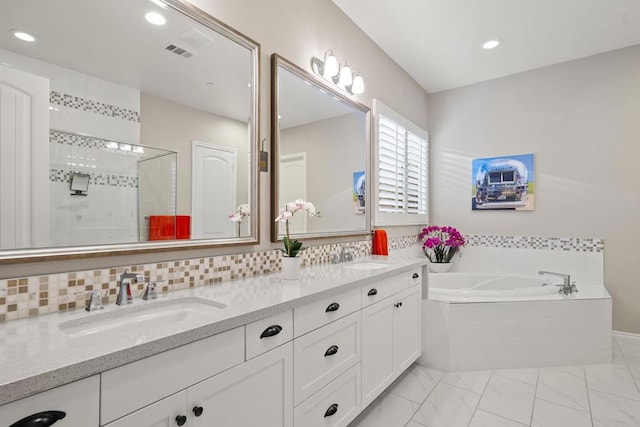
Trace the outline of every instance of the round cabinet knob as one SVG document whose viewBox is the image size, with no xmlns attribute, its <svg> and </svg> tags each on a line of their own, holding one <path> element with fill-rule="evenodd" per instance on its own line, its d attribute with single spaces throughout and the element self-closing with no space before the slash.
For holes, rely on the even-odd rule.
<svg viewBox="0 0 640 427">
<path fill-rule="evenodd" d="M 187 417 L 183 415 L 179 415 L 175 418 L 177 426 L 182 426 L 186 423 L 187 419 Z"/>
<path fill-rule="evenodd" d="M 193 412 L 196 417 L 200 417 L 202 415 L 203 411 L 204 410 L 202 406 L 194 406 L 193 408 Z"/>
</svg>

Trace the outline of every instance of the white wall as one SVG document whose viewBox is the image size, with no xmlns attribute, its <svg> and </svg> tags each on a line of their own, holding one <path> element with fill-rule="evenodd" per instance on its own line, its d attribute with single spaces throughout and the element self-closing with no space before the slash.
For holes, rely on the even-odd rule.
<svg viewBox="0 0 640 427">
<path fill-rule="evenodd" d="M 307 186 L 307 200 L 312 202 L 320 213 L 320 217 L 307 220 L 307 232 L 337 231 L 359 229 L 366 230 L 366 216 L 354 213 L 353 194 L 353 172 L 365 171 L 365 144 L 353 143 L 364 139 L 365 131 L 362 121 L 362 114 L 358 112 L 352 114 L 314 122 L 280 131 L 280 151 L 282 155 L 305 152 L 307 156 L 307 175 L 308 179 Z"/>
<path fill-rule="evenodd" d="M 640 237 L 640 182 L 637 178 L 640 126 L 640 45 L 431 95 L 429 96 L 429 112 L 431 143 L 431 202 L 433 223 L 453 225 L 465 234 L 493 234 L 603 238 L 605 242 L 605 284 L 614 298 L 614 329 L 640 334 L 640 288 L 636 279 L 637 247 Z M 471 160 L 477 158 L 528 153 L 535 153 L 535 212 L 471 211 Z"/>
<path fill-rule="evenodd" d="M 177 151 L 177 215 L 191 215 L 191 182 L 192 140 L 230 148 L 236 150 L 237 158 L 236 188 L 238 189 L 236 197 L 238 204 L 248 203 L 248 182 L 249 138 L 247 123 L 223 117 L 177 103 L 142 93 L 141 98 L 141 113 L 140 134 L 141 144 Z"/>
</svg>

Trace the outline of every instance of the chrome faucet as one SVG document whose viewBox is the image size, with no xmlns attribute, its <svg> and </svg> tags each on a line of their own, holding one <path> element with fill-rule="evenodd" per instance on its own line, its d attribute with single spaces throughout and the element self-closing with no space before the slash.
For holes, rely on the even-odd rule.
<svg viewBox="0 0 640 427">
<path fill-rule="evenodd" d="M 129 273 L 126 269 L 120 276 L 120 280 L 119 291 L 117 296 L 116 303 L 118 305 L 128 304 L 132 303 L 132 296 L 130 286 L 132 280 L 135 280 L 135 284 L 136 282 L 145 280 L 142 274 Z"/>
<path fill-rule="evenodd" d="M 155 299 L 157 298 L 157 294 L 155 290 L 156 286 L 156 282 L 148 282 L 146 286 L 142 298 L 144 300 Z"/>
<path fill-rule="evenodd" d="M 564 280 L 562 285 L 555 285 L 562 288 L 557 292 L 567 295 L 571 294 L 578 291 L 574 281 L 572 284 L 569 274 L 558 273 L 554 272 L 544 271 L 538 271 L 540 275 L 546 274 L 555 276 L 560 277 Z"/>
<path fill-rule="evenodd" d="M 333 263 L 339 263 L 353 261 L 354 257 L 353 256 L 353 252 L 347 250 L 350 249 L 356 249 L 355 247 L 346 245 L 341 245 L 340 248 L 340 253 L 333 256 Z"/>
</svg>

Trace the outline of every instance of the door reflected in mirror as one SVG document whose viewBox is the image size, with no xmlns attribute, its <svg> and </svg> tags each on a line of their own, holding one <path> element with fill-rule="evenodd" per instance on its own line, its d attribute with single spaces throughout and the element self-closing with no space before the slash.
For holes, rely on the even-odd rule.
<svg viewBox="0 0 640 427">
<path fill-rule="evenodd" d="M 186 3 L 176 0 L 157 1 L 143 0 L 28 0 L 5 3 L 0 16 L 0 231 L 0 258 L 32 254 L 35 248 L 45 255 L 64 254 L 64 247 L 74 247 L 74 252 L 95 251 L 97 245 L 114 245 L 113 250 L 124 250 L 130 243 L 150 242 L 148 248 L 177 248 L 184 239 L 198 245 L 258 241 L 256 215 L 243 215 L 240 221 L 231 219 L 240 205 L 250 212 L 257 202 L 257 69 L 258 45 Z M 12 28 L 31 33 L 36 40 L 28 43 L 13 36 Z M 157 12 L 166 19 L 162 25 L 145 21 L 147 12 Z M 103 246 L 99 250 L 109 252 L 110 246 Z"/>
<path fill-rule="evenodd" d="M 273 132 L 274 178 L 272 188 L 272 213 L 275 217 L 284 207 L 286 203 L 299 199 L 312 202 L 320 213 L 319 217 L 310 218 L 306 215 L 295 215 L 289 219 L 290 234 L 298 236 L 317 237 L 363 234 L 369 231 L 369 215 L 366 207 L 367 199 L 366 185 L 369 139 L 369 109 L 323 83 L 315 77 L 274 53 L 272 57 L 272 95 L 274 99 L 272 126 Z M 274 241 L 282 238 L 285 233 L 285 222 L 274 223 L 272 235 Z"/>
</svg>

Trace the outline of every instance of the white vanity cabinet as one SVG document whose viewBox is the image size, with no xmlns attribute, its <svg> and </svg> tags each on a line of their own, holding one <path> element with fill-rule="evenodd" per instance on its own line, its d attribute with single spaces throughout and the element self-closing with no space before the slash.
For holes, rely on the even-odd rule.
<svg viewBox="0 0 640 427">
<path fill-rule="evenodd" d="M 235 329 L 102 373 L 102 425 L 109 427 L 120 427 L 229 426 L 293 427 L 293 329 L 292 312 L 289 310 Z"/>
<path fill-rule="evenodd" d="M 171 427 L 175 426 L 206 427 L 212 426 L 229 427 L 255 426 L 268 427 L 293 427 L 292 370 L 292 344 L 289 342 L 239 365 L 134 412 L 107 425 L 107 427 Z"/>
<path fill-rule="evenodd" d="M 24 426 L 28 427 L 37 425 L 29 422 L 29 418 L 42 418 L 60 419 L 55 422 L 55 427 L 99 427 L 99 375 L 94 376 L 87 378 L 59 387 L 4 405 L 0 407 L 0 426 L 12 426 L 19 421 L 24 420 L 22 424 L 17 424 L 18 427 Z"/>
<path fill-rule="evenodd" d="M 420 356 L 421 350 L 420 300 L 421 296 L 420 275 L 419 271 L 410 271 L 375 284 L 376 289 L 393 289 L 385 299 L 369 305 L 362 310 L 362 407 L 365 408 L 407 368 Z M 372 287 L 363 286 L 363 291 Z M 363 293 L 363 298 L 367 297 L 367 293 Z"/>
</svg>

